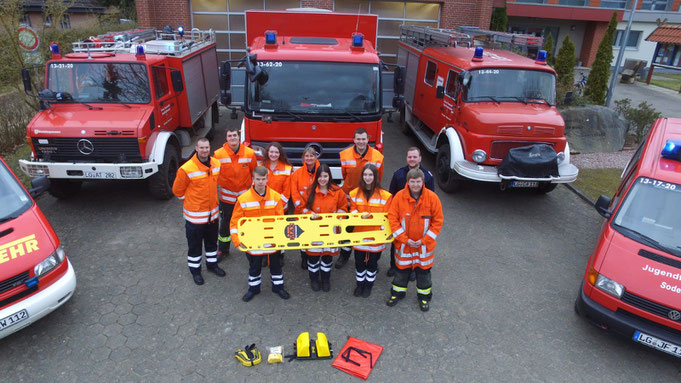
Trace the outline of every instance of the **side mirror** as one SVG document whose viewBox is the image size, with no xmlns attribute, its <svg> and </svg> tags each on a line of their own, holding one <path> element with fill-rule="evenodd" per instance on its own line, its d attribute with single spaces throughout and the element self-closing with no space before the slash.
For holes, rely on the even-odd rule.
<svg viewBox="0 0 681 383">
<path fill-rule="evenodd" d="M 24 89 L 27 94 L 31 92 L 32 88 L 30 74 L 29 70 L 26 68 L 22 68 L 21 72 L 23 83 Z"/>
<path fill-rule="evenodd" d="M 465 87 L 469 85 L 471 79 L 470 72 L 466 71 L 460 73 L 458 79 L 460 83 L 463 87 Z"/>
<path fill-rule="evenodd" d="M 29 194 L 34 198 L 41 194 L 49 189 L 50 185 L 50 180 L 45 176 L 41 176 L 31 180 L 31 184 L 32 188 L 29 190 Z"/>
<path fill-rule="evenodd" d="M 230 90 L 231 86 L 231 63 L 228 61 L 224 61 L 220 63 L 219 70 L 219 83 L 220 89 L 226 91 Z"/>
<path fill-rule="evenodd" d="M 171 78 L 173 86 L 174 91 L 179 93 L 183 91 L 184 89 L 183 81 L 181 72 L 178 70 L 172 70 L 171 73 Z"/>
<path fill-rule="evenodd" d="M 231 105 L 232 99 L 232 97 L 231 92 L 225 90 L 221 90 L 220 99 L 220 103 L 224 105 L 224 106 L 228 106 Z"/>
<path fill-rule="evenodd" d="M 395 94 L 403 94 L 404 92 L 405 81 L 406 73 L 406 68 L 402 66 L 396 66 L 394 70 L 394 80 L 393 89 Z"/>
<path fill-rule="evenodd" d="M 444 97 L 444 86 L 437 86 L 436 91 L 436 98 L 441 99 Z"/>
<path fill-rule="evenodd" d="M 605 218 L 610 218 L 612 211 L 608 209 L 608 207 L 611 203 L 611 199 L 604 195 L 601 195 L 598 199 L 594 205 L 595 208 L 598 213 Z"/>
</svg>

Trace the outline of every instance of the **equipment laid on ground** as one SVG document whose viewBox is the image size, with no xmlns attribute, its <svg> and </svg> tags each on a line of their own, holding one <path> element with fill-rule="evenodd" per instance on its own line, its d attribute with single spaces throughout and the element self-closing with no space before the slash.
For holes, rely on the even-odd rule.
<svg viewBox="0 0 681 383">
<path fill-rule="evenodd" d="M 268 363 L 272 364 L 276 363 L 280 363 L 283 362 L 283 347 L 281 346 L 276 346 L 274 347 L 269 347 Z"/>
<path fill-rule="evenodd" d="M 317 248 L 328 248 L 344 246 L 364 245 L 386 243 L 392 241 L 391 231 L 386 213 L 372 213 L 371 217 L 366 219 L 361 218 L 365 213 L 332 213 L 328 214 L 321 214 L 319 220 L 313 220 L 311 215 L 266 216 L 262 217 L 243 217 L 238 224 L 238 232 L 239 240 L 246 250 L 283 250 Z M 357 227 L 370 227 L 372 231 L 358 231 Z M 354 232 L 349 232 L 347 227 L 355 227 Z"/>
<path fill-rule="evenodd" d="M 371 343 L 352 337 L 348 337 L 348 340 L 335 360 L 332 364 L 332 366 L 352 375 L 360 378 L 366 380 L 371 372 L 383 350 L 382 346 Z"/>
<path fill-rule="evenodd" d="M 321 332 L 317 332 L 317 338 L 315 341 L 311 341 L 309 332 L 303 332 L 298 337 L 295 345 L 295 353 L 287 356 L 289 362 L 295 359 L 300 360 L 306 360 L 329 359 L 333 358 L 333 351 L 331 343 L 329 343 L 325 334 Z"/>
<path fill-rule="evenodd" d="M 262 360 L 260 351 L 256 347 L 255 349 L 255 344 L 245 346 L 245 350 L 238 349 L 234 354 L 236 359 L 243 365 L 247 367 L 256 366 L 254 365 L 260 364 Z"/>
</svg>

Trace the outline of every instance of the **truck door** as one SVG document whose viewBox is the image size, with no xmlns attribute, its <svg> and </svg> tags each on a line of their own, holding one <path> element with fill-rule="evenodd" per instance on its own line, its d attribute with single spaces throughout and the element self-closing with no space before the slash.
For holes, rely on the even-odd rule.
<svg viewBox="0 0 681 383">
<path fill-rule="evenodd" d="M 442 126 L 441 123 L 441 112 L 440 108 L 443 104 L 442 100 L 436 97 L 436 93 L 437 86 L 444 86 L 444 77 L 438 75 L 438 63 L 424 56 L 422 60 L 422 64 L 425 68 L 419 72 L 423 74 L 421 79 L 417 78 L 416 93 L 414 99 L 414 114 L 432 130 L 438 132 Z"/>
<path fill-rule="evenodd" d="M 458 72 L 450 68 L 447 73 L 444 90 L 444 94 L 440 108 L 440 122 L 438 126 L 452 126 L 458 124 L 459 112 L 457 101 Z"/>
<path fill-rule="evenodd" d="M 160 127 L 165 130 L 175 130 L 175 127 L 179 126 L 179 122 L 177 98 L 175 93 L 170 86 L 170 68 L 155 65 L 152 69 L 152 79 L 154 87 L 154 92 L 156 101 L 155 112 L 157 119 L 156 127 Z"/>
</svg>

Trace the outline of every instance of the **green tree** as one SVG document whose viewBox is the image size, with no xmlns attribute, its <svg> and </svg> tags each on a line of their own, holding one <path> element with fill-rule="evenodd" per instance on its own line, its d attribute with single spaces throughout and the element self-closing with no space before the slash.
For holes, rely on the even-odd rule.
<svg viewBox="0 0 681 383">
<path fill-rule="evenodd" d="M 492 14 L 491 19 L 490 30 L 497 31 L 506 32 L 508 19 L 507 16 L 507 7 L 505 6 L 502 8 L 495 8 Z"/>
<path fill-rule="evenodd" d="M 557 75 L 557 90 L 558 94 L 564 96 L 566 92 L 572 89 L 574 82 L 574 68 L 576 63 L 575 52 L 575 47 L 570 38 L 566 35 L 556 57 L 555 64 L 555 68 Z"/>
<path fill-rule="evenodd" d="M 589 98 L 594 104 L 601 105 L 605 105 L 608 83 L 611 73 L 611 63 L 613 59 L 613 51 L 612 47 L 614 42 L 617 24 L 617 13 L 613 11 L 613 15 L 609 23 L 605 34 L 599 45 L 595 60 L 592 66 L 592 70 L 589 74 L 585 90 L 585 96 Z"/>
<path fill-rule="evenodd" d="M 554 67 L 555 63 L 553 51 L 554 43 L 552 33 L 549 32 L 548 36 L 547 37 L 544 41 L 543 49 L 547 52 L 547 61 L 548 65 Z"/>
<path fill-rule="evenodd" d="M 636 138 L 636 142 L 641 142 L 643 138 L 648 132 L 655 121 L 663 115 L 645 101 L 640 103 L 637 108 L 631 106 L 631 99 L 626 98 L 624 99 L 615 101 L 616 106 L 615 111 L 624 117 L 634 129 L 634 133 Z"/>
</svg>

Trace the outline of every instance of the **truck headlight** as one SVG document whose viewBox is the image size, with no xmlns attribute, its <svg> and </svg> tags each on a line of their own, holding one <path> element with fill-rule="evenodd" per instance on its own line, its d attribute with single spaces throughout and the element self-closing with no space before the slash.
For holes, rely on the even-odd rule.
<svg viewBox="0 0 681 383">
<path fill-rule="evenodd" d="M 476 149 L 472 154 L 472 159 L 477 163 L 481 163 L 485 161 L 487 157 L 487 155 L 485 151 L 480 149 Z"/>
<path fill-rule="evenodd" d="M 35 277 L 40 277 L 46 274 L 62 263 L 65 258 L 65 253 L 60 245 L 56 250 L 41 262 L 34 267 L 34 273 Z"/>
<path fill-rule="evenodd" d="M 599 274 L 596 280 L 595 286 L 603 291 L 608 293 L 620 299 L 624 292 L 624 286 L 611 279 L 608 278 L 601 274 Z"/>
</svg>

